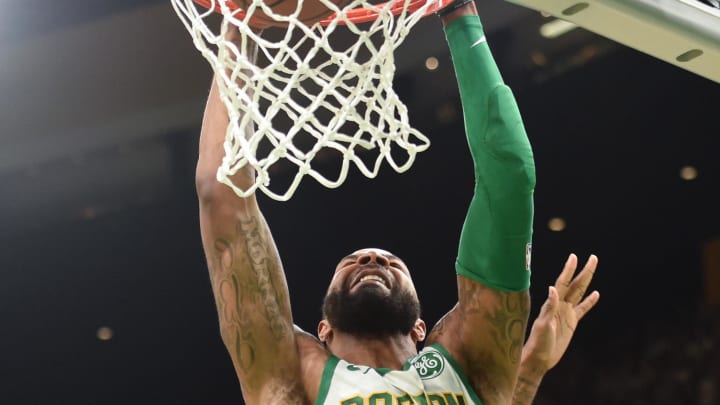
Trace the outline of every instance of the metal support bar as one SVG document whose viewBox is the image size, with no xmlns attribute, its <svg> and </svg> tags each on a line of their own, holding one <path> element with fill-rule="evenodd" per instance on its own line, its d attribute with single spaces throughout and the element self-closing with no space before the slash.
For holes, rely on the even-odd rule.
<svg viewBox="0 0 720 405">
<path fill-rule="evenodd" d="M 653 56 L 684 69 L 720 83 L 720 11 L 696 0 L 507 0 L 513 3 L 553 15 L 558 18 L 572 22 L 588 30 Z"/>
</svg>

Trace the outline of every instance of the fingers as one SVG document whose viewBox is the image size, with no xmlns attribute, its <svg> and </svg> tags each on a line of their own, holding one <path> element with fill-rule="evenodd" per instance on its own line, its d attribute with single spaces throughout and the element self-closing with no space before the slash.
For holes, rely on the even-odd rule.
<svg viewBox="0 0 720 405">
<path fill-rule="evenodd" d="M 541 308 L 540 313 L 538 319 L 542 318 L 545 319 L 550 319 L 554 317 L 559 307 L 559 303 L 560 299 L 557 291 L 555 287 L 551 286 L 550 285 L 547 299 Z"/>
<path fill-rule="evenodd" d="M 560 300 L 558 292 L 556 288 L 550 285 L 549 289 L 549 293 L 547 303 L 550 311 L 554 313 L 558 310 Z"/>
<path fill-rule="evenodd" d="M 577 256 L 574 254 L 570 254 L 567 260 L 561 273 L 556 280 L 555 285 L 556 292 L 558 293 L 560 299 L 564 299 L 566 295 L 571 284 L 572 279 L 574 274 L 577 267 Z"/>
<path fill-rule="evenodd" d="M 579 303 L 583 298 L 594 276 L 598 263 L 598 259 L 595 255 L 591 255 L 588 260 L 583 269 L 575 279 L 570 284 L 567 290 L 565 300 L 575 305 Z"/>
<path fill-rule="evenodd" d="M 594 291 L 586 297 L 580 304 L 575 307 L 575 310 L 578 321 L 582 319 L 599 301 L 600 295 L 598 291 Z"/>
</svg>

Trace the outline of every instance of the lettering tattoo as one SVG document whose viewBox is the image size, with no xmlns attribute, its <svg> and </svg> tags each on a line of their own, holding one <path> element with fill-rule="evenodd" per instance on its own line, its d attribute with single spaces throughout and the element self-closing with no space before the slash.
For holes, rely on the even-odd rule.
<svg viewBox="0 0 720 405">
<path fill-rule="evenodd" d="M 216 304 L 224 342 L 233 356 L 240 373 L 249 373 L 256 364 L 257 359 L 258 339 L 255 331 L 259 322 L 267 327 L 276 341 L 286 338 L 291 331 L 289 318 L 285 318 L 283 314 L 289 314 L 289 303 L 282 296 L 284 285 L 279 262 L 271 256 L 275 249 L 271 245 L 269 233 L 264 226 L 261 218 L 253 217 L 238 222 L 235 228 L 238 237 L 236 244 L 225 238 L 217 238 L 214 242 L 214 247 L 209 264 L 212 285 L 215 292 Z M 279 291 L 275 286 L 280 285 Z"/>
<path fill-rule="evenodd" d="M 279 303 L 283 301 L 279 296 L 274 284 L 271 275 L 281 270 L 270 263 L 272 262 L 268 256 L 268 247 L 265 239 L 261 233 L 258 225 L 258 221 L 256 217 L 252 217 L 246 221 L 241 221 L 239 225 L 240 231 L 244 234 L 247 255 L 250 261 L 251 267 L 256 279 L 257 294 L 259 293 L 272 333 L 277 340 L 287 336 L 290 331 L 287 326 L 287 321 L 283 318 Z"/>
</svg>

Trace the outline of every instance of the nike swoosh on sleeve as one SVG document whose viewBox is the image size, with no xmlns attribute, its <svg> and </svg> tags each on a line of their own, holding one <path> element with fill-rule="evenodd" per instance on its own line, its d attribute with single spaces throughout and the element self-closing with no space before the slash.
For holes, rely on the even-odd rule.
<svg viewBox="0 0 720 405">
<path fill-rule="evenodd" d="M 473 48 L 481 44 L 486 42 L 486 36 L 484 35 L 474 43 L 471 46 L 471 48 Z"/>
</svg>

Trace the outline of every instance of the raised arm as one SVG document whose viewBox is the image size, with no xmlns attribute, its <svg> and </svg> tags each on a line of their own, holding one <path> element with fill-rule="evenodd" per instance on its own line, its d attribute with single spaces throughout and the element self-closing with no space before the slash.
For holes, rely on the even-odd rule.
<svg viewBox="0 0 720 405">
<path fill-rule="evenodd" d="M 230 355 L 240 382 L 244 399 L 248 405 L 304 403 L 299 385 L 299 364 L 294 335 L 288 291 L 281 262 L 268 226 L 259 209 L 255 197 L 238 198 L 230 188 L 216 181 L 216 173 L 224 154 L 223 144 L 229 119 L 226 108 L 220 98 L 217 80 L 213 80 L 204 116 L 200 139 L 200 151 L 196 174 L 196 183 L 199 200 L 201 233 L 219 318 L 222 339 Z M 255 172 L 246 167 L 236 174 L 235 184 L 245 186 L 252 184 Z M 255 49 L 244 53 L 252 57 Z"/>
<path fill-rule="evenodd" d="M 532 326 L 530 334 L 522 352 L 522 359 L 513 397 L 512 405 L 528 405 L 532 404 L 540 384 L 546 373 L 558 364 L 568 347 L 580 320 L 596 305 L 600 297 L 598 291 L 594 291 L 585 297 L 585 293 L 594 276 L 598 261 L 596 256 L 591 256 L 578 276 L 573 278 L 577 265 L 577 257 L 571 253 L 553 287 L 549 287 L 548 296 Z"/>
<path fill-rule="evenodd" d="M 533 156 L 513 94 L 504 83 L 490 52 L 474 3 L 471 2 L 442 17 L 456 72 L 464 114 L 466 135 L 474 163 L 476 184 L 461 236 L 456 266 L 458 287 L 458 304 L 443 318 L 430 335 L 429 341 L 439 343 L 446 348 L 465 372 L 473 388 L 485 405 L 507 404 L 511 402 L 521 356 L 529 309 L 529 262 L 535 177 Z"/>
</svg>

